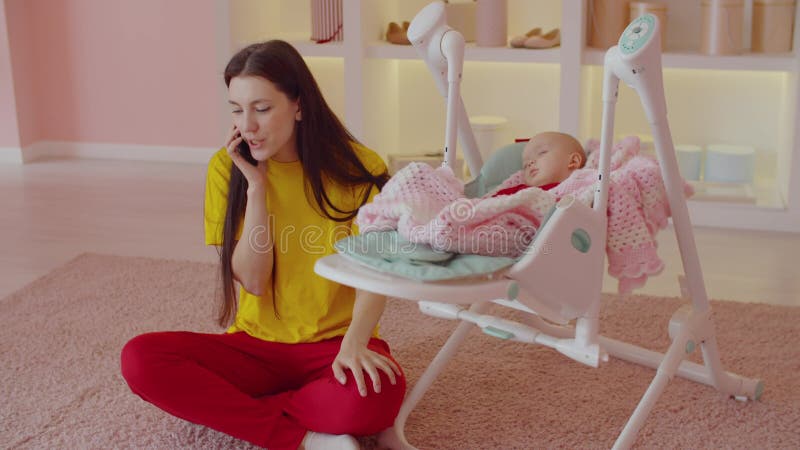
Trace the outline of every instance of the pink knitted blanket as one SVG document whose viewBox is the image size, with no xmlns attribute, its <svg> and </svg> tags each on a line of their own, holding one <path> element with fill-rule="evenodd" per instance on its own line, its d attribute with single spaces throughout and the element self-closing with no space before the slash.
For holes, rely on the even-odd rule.
<svg viewBox="0 0 800 450">
<path fill-rule="evenodd" d="M 585 168 L 574 171 L 568 179 L 549 191 L 533 187 L 505 196 L 491 197 L 498 190 L 521 184 L 523 179 L 521 170 L 512 175 L 493 191 L 481 198 L 465 199 L 463 183 L 446 166 L 434 169 L 425 164 L 411 163 L 393 176 L 371 203 L 363 206 L 358 212 L 357 223 L 362 232 L 395 229 L 410 242 L 428 244 L 436 250 L 494 256 L 518 257 L 528 248 L 544 216 L 562 195 L 571 194 L 589 206 L 593 200 L 599 152 L 592 151 Z M 657 254 L 656 233 L 665 227 L 670 213 L 660 169 L 654 158 L 639 154 L 639 139 L 628 136 L 613 147 L 609 184 L 607 253 L 609 264 L 608 273 L 619 280 L 618 290 L 624 294 L 644 285 L 648 276 L 658 274 L 664 266 Z M 690 185 L 685 184 L 684 192 L 688 197 L 692 193 Z M 597 148 L 597 142 L 590 142 L 587 149 Z"/>
</svg>

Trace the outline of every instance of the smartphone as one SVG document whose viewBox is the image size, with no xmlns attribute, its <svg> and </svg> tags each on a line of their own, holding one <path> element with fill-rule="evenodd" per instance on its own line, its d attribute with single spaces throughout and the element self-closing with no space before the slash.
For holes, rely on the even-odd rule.
<svg viewBox="0 0 800 450">
<path fill-rule="evenodd" d="M 237 151 L 246 161 L 255 166 L 257 166 L 257 161 L 253 157 L 250 150 L 249 145 L 245 139 L 242 139 L 240 143 L 237 146 Z"/>
</svg>

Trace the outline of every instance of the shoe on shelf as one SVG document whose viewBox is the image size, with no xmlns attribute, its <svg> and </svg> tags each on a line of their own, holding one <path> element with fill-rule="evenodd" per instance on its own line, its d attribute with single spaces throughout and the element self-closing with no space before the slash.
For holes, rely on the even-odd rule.
<svg viewBox="0 0 800 450">
<path fill-rule="evenodd" d="M 525 40 L 524 45 L 525 48 L 534 49 L 544 49 L 554 47 L 560 45 L 560 30 L 556 28 L 543 35 L 533 36 Z"/>
<path fill-rule="evenodd" d="M 523 35 L 513 37 L 510 41 L 510 46 L 514 48 L 524 48 L 524 44 L 527 39 L 531 37 L 541 35 L 541 27 L 537 27 L 530 30 Z"/>
<path fill-rule="evenodd" d="M 386 34 L 386 40 L 392 44 L 403 45 L 410 45 L 410 42 L 407 37 L 407 32 L 408 22 L 404 22 L 402 26 L 395 22 L 391 22 L 388 27 Z"/>
</svg>

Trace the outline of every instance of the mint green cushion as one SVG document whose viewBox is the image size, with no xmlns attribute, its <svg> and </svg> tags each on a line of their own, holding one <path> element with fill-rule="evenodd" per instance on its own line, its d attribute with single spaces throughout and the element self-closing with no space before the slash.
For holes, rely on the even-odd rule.
<svg viewBox="0 0 800 450">
<path fill-rule="evenodd" d="M 479 175 L 465 186 L 465 193 L 467 197 L 472 198 L 480 197 L 493 190 L 509 177 L 515 173 L 522 169 L 522 152 L 526 143 L 521 142 L 507 145 L 496 150 L 484 164 Z"/>
<path fill-rule="evenodd" d="M 412 243 L 403 237 L 395 230 L 376 231 L 354 236 L 350 236 L 335 243 L 335 247 L 339 253 L 350 254 L 358 254 L 370 258 L 389 259 L 422 262 L 442 262 L 452 259 L 456 254 L 443 251 L 437 251 L 427 245 Z"/>
<path fill-rule="evenodd" d="M 514 258 L 485 256 L 470 254 L 458 254 L 438 251 L 425 244 L 413 244 L 401 237 L 396 230 L 371 232 L 348 237 L 336 242 L 334 246 L 339 253 L 352 258 L 377 270 L 420 281 L 436 281 L 470 277 L 489 274 L 510 266 L 515 262 Z"/>
</svg>

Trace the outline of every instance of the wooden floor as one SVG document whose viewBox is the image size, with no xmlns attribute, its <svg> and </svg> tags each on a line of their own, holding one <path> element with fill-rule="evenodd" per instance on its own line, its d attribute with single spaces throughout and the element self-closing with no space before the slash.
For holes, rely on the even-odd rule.
<svg viewBox="0 0 800 450">
<path fill-rule="evenodd" d="M 41 161 L 23 166 L 0 164 L 0 299 L 83 252 L 157 257 L 201 261 L 216 261 L 216 251 L 203 245 L 202 213 L 205 167 L 201 165 L 90 160 Z M 800 234 L 750 232 L 696 228 L 695 235 L 710 298 L 800 306 L 800 272 L 797 262 L 800 251 Z M 659 235 L 659 251 L 667 267 L 661 275 L 650 280 L 647 286 L 636 292 L 669 296 L 680 295 L 676 278 L 682 271 L 676 240 L 670 228 Z M 616 281 L 606 276 L 604 291 L 616 291 Z"/>
</svg>

